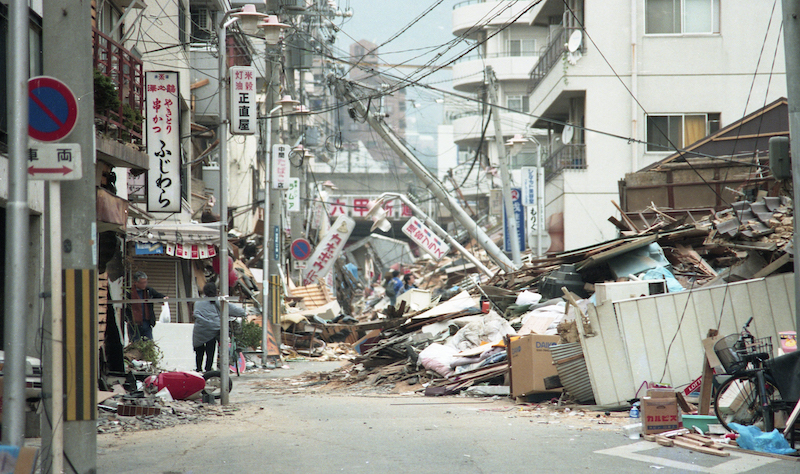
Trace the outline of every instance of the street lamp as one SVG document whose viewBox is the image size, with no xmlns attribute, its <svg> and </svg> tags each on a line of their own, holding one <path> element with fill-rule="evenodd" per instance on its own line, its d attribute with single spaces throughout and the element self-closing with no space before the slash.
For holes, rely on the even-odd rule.
<svg viewBox="0 0 800 474">
<path fill-rule="evenodd" d="M 220 337 L 221 341 L 220 356 L 221 390 L 221 404 L 226 405 L 229 401 L 229 355 L 228 346 L 229 340 L 228 309 L 227 300 L 229 295 L 228 276 L 227 217 L 228 174 L 227 165 L 227 92 L 227 47 L 226 28 L 238 20 L 242 31 L 249 35 L 257 32 L 259 28 L 259 21 L 269 16 L 256 11 L 255 5 L 247 4 L 240 8 L 226 11 L 217 26 L 218 45 L 219 107 L 219 140 L 220 194 L 219 198 L 221 219 L 220 232 L 220 250 L 219 255 L 220 267 L 220 308 L 221 318 Z M 285 25 L 275 26 L 279 29 Z M 271 30 L 272 26 L 266 29 Z"/>
</svg>

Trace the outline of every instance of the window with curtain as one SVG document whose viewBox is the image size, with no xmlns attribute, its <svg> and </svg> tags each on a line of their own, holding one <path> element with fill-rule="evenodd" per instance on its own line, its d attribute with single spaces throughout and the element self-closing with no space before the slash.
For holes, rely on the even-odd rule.
<svg viewBox="0 0 800 474">
<path fill-rule="evenodd" d="M 535 55 L 536 49 L 536 44 L 535 39 L 512 39 L 508 41 L 507 49 L 508 55 L 514 57 L 527 56 L 531 56 Z"/>
<path fill-rule="evenodd" d="M 719 33 L 720 0 L 645 0 L 645 34 L 710 34 Z"/>
<path fill-rule="evenodd" d="M 523 113 L 527 113 L 529 109 L 529 97 L 526 95 L 511 95 L 506 97 L 506 107 L 514 111 Z"/>
<path fill-rule="evenodd" d="M 646 131 L 647 135 L 646 139 L 647 143 L 646 148 L 648 152 L 674 152 L 678 148 L 684 148 L 719 130 L 720 118 L 720 113 L 703 113 L 698 114 L 651 115 L 647 117 Z"/>
</svg>

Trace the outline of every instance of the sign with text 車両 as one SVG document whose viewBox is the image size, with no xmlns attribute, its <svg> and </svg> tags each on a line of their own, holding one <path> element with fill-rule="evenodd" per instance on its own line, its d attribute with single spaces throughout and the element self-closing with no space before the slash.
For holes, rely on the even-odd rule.
<svg viewBox="0 0 800 474">
<path fill-rule="evenodd" d="M 236 66 L 230 68 L 230 79 L 231 133 L 236 134 L 251 135 L 255 133 L 256 129 L 256 75 L 255 68 L 251 66 Z"/>
<path fill-rule="evenodd" d="M 180 136 L 180 106 L 178 94 L 178 73 L 172 71 L 150 72 L 145 73 L 146 83 L 146 139 L 149 164 L 147 183 L 147 211 L 152 212 L 180 212 L 181 200 L 180 165 L 181 161 Z"/>
<path fill-rule="evenodd" d="M 437 261 L 449 252 L 449 246 L 433 233 L 434 232 L 415 217 L 411 217 L 402 228 L 403 232 L 424 251 L 429 254 Z"/>
<path fill-rule="evenodd" d="M 355 221 L 351 218 L 343 215 L 338 217 L 331 228 L 320 241 L 311 256 L 307 261 L 307 265 L 302 274 L 303 286 L 308 285 L 313 283 L 324 277 L 329 273 L 335 262 L 341 253 L 355 226 Z"/>
<path fill-rule="evenodd" d="M 66 144 L 62 143 L 56 144 L 32 142 L 29 149 L 27 170 L 30 180 L 77 180 L 82 178 L 82 169 L 81 148 L 79 144 Z"/>
<path fill-rule="evenodd" d="M 300 210 L 300 193 L 299 178 L 289 178 L 285 196 L 286 204 L 286 209 L 288 213 L 299 212 Z"/>
<path fill-rule="evenodd" d="M 272 189 L 285 189 L 288 185 L 288 181 L 290 176 L 289 163 L 289 158 L 290 146 L 282 144 L 278 144 L 272 146 Z"/>
</svg>

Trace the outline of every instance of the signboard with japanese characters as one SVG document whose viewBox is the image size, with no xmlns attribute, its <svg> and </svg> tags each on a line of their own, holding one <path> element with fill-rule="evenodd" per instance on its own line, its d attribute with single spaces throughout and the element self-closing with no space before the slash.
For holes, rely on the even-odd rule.
<svg viewBox="0 0 800 474">
<path fill-rule="evenodd" d="M 536 204 L 537 169 L 536 167 L 527 167 L 521 167 L 522 183 L 522 204 L 525 206 L 531 206 Z"/>
<path fill-rule="evenodd" d="M 146 72 L 146 138 L 149 167 L 147 182 L 147 211 L 152 212 L 180 212 L 181 198 L 180 165 L 181 161 L 180 136 L 180 105 L 178 95 L 178 73 L 170 71 L 154 72 Z"/>
<path fill-rule="evenodd" d="M 444 242 L 416 217 L 412 217 L 402 228 L 403 232 L 424 251 L 432 256 L 435 260 L 439 260 L 450 251 L 449 245 Z"/>
<path fill-rule="evenodd" d="M 30 179 L 35 180 L 77 180 L 82 178 L 82 169 L 81 148 L 79 144 L 68 144 L 60 143 L 56 144 L 31 142 L 28 154 L 28 166 L 27 171 Z"/>
<path fill-rule="evenodd" d="M 375 200 L 376 196 L 335 196 L 329 198 L 326 204 L 328 213 L 332 217 L 337 217 L 341 215 L 349 216 L 358 219 L 367 219 L 367 215 L 369 211 L 371 202 Z M 413 216 L 413 210 L 400 200 L 390 200 L 384 203 L 383 208 L 386 212 L 386 217 L 390 219 L 401 219 Z"/>
<path fill-rule="evenodd" d="M 254 134 L 257 128 L 256 121 L 256 72 L 254 67 L 250 66 L 236 66 L 230 68 L 230 82 L 231 134 L 237 134 L 250 135 Z"/>
<path fill-rule="evenodd" d="M 289 160 L 288 156 L 290 151 L 289 145 L 279 144 L 272 146 L 272 189 L 285 189 L 288 185 L 288 181 L 290 177 Z"/>
<path fill-rule="evenodd" d="M 352 218 L 345 216 L 339 216 L 336 220 L 331 228 L 320 241 L 310 258 L 307 261 L 307 265 L 302 274 L 303 285 L 309 285 L 328 275 L 336 260 L 340 255 L 347 241 L 355 226 L 355 222 Z"/>
<path fill-rule="evenodd" d="M 517 229 L 517 237 L 519 241 L 519 246 L 520 250 L 524 250 L 526 247 L 525 215 L 523 209 L 521 198 L 521 188 L 512 188 L 511 190 L 513 206 L 513 217 L 516 221 Z M 507 252 L 511 252 L 511 237 L 508 231 L 509 227 L 507 211 L 504 205 L 503 208 L 504 250 Z"/>
<path fill-rule="evenodd" d="M 300 195 L 299 178 L 289 178 L 289 182 L 288 187 L 285 194 L 286 204 L 286 209 L 288 213 L 296 212 L 300 212 Z"/>
</svg>

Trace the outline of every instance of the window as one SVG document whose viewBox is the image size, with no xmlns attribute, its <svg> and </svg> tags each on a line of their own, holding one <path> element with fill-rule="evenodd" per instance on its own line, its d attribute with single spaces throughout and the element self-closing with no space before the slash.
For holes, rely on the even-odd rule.
<svg viewBox="0 0 800 474">
<path fill-rule="evenodd" d="M 535 39 L 512 39 L 508 41 L 507 49 L 509 56 L 515 57 L 524 56 L 531 56 L 535 55 L 536 49 L 536 44 Z"/>
<path fill-rule="evenodd" d="M 506 101 L 506 107 L 511 110 L 523 113 L 527 113 L 529 109 L 529 97 L 526 95 L 517 95 L 513 96 L 507 96 Z"/>
<path fill-rule="evenodd" d="M 191 24 L 191 42 L 209 42 L 214 28 L 214 13 L 205 8 L 196 8 L 190 6 Z"/>
<path fill-rule="evenodd" d="M 645 0 L 646 17 L 645 34 L 706 34 L 719 33 L 719 0 Z"/>
<path fill-rule="evenodd" d="M 676 148 L 683 148 L 719 130 L 720 126 L 720 113 L 706 113 L 704 114 L 683 114 L 656 116 L 647 116 L 647 152 L 673 152 Z"/>
</svg>

